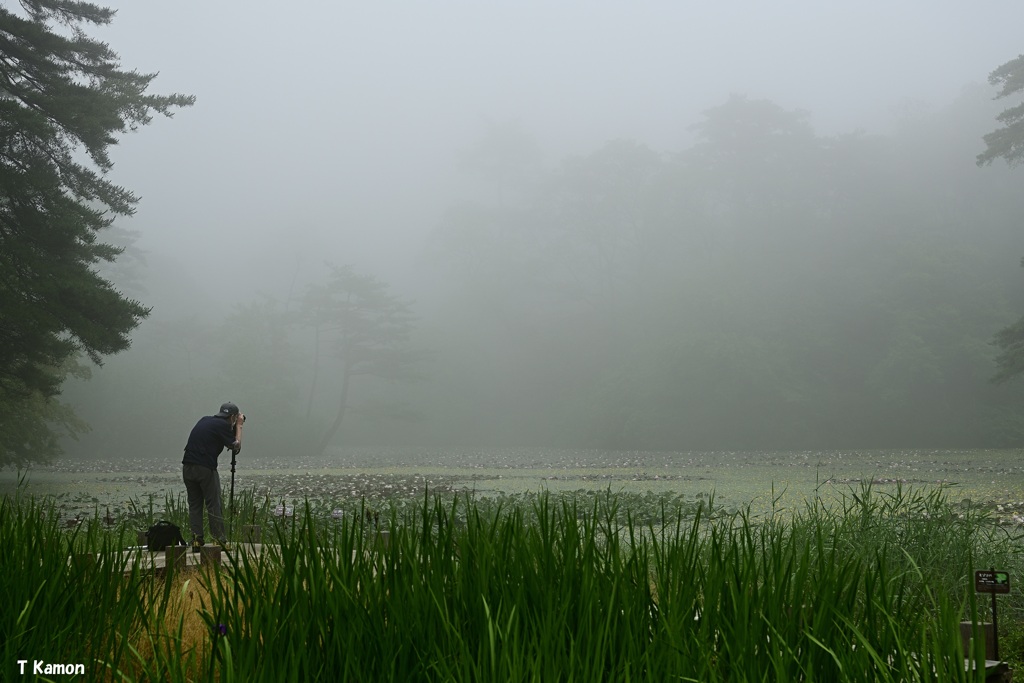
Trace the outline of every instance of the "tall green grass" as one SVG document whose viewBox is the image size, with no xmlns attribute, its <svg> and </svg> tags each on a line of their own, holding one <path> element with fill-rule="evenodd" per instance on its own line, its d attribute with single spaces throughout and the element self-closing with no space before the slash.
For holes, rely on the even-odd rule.
<svg viewBox="0 0 1024 683">
<path fill-rule="evenodd" d="M 593 681 L 972 681 L 965 671 L 958 622 L 978 618 L 970 580 L 973 569 L 1012 558 L 1015 542 L 980 512 L 949 504 L 941 492 L 875 491 L 866 486 L 830 508 L 817 502 L 790 514 L 723 513 L 712 502 L 618 496 L 535 496 L 500 499 L 425 496 L 416 504 L 390 507 L 375 518 L 362 507 L 335 519 L 316 505 L 301 506 L 294 517 L 269 519 L 266 501 L 245 500 L 247 519 L 265 523 L 263 554 L 232 551 L 233 564 L 217 571 L 146 574 L 125 568 L 120 537 L 92 521 L 77 530 L 62 529 L 44 502 L 18 498 L 0 504 L 0 531 L 19 552 L 0 554 L 0 575 L 6 586 L 0 636 L 6 663 L 28 658 L 87 663 L 90 679 L 127 680 Z M 89 546 L 100 559 L 102 570 L 70 561 L 71 553 Z"/>
<path fill-rule="evenodd" d="M 54 663 L 82 663 L 95 673 L 108 666 L 116 670 L 129 655 L 128 646 L 133 632 L 145 617 L 140 592 L 132 589 L 141 579 L 137 572 L 127 570 L 127 562 L 120 549 L 125 542 L 124 534 L 112 534 L 103 529 L 98 517 L 70 530 L 59 527 L 60 517 L 53 505 L 30 498 L 15 497 L 0 499 L 0 588 L 2 611 L 0 622 L 0 650 L 4 668 L 13 674 L 16 661 L 39 659 Z"/>
</svg>

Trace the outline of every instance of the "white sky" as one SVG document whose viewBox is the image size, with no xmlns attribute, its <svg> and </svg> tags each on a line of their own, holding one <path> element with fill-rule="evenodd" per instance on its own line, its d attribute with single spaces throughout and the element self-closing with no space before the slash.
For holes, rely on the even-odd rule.
<svg viewBox="0 0 1024 683">
<path fill-rule="evenodd" d="M 386 278 L 398 277 L 462 182 L 454 156 L 482 133 L 485 121 L 518 121 L 543 144 L 552 163 L 570 152 L 590 152 L 612 138 L 634 139 L 665 151 L 687 147 L 690 125 L 733 93 L 769 99 L 786 108 L 808 110 L 819 134 L 883 128 L 895 109 L 911 103 L 943 107 L 969 82 L 983 82 L 992 69 L 1024 52 L 1024 3 L 1017 1 L 918 0 L 629 2 L 445 1 L 146 2 L 102 2 L 120 10 L 112 26 L 91 33 L 109 42 L 128 68 L 159 73 L 152 91 L 196 94 L 196 105 L 124 139 L 114 152 L 114 179 L 143 197 L 138 214 L 126 226 L 143 232 L 142 247 L 175 263 L 183 280 L 206 291 L 224 282 L 281 296 L 296 267 L 314 269 L 325 260 L 357 264 Z"/>
</svg>

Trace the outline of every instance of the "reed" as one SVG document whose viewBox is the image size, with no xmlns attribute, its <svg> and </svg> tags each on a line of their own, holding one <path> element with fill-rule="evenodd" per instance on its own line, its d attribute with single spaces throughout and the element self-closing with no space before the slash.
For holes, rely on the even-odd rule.
<svg viewBox="0 0 1024 683">
<path fill-rule="evenodd" d="M 0 635 L 7 661 L 34 657 L 88 663 L 92 679 L 143 681 L 421 680 L 878 681 L 967 681 L 958 622 L 978 615 L 968 579 L 973 566 L 1012 557 L 1012 540 L 980 512 L 949 504 L 941 492 L 874 491 L 867 486 L 830 507 L 816 500 L 789 514 L 724 513 L 709 499 L 697 501 L 612 494 L 491 498 L 423 495 L 419 502 L 369 510 L 364 504 L 333 517 L 330 504 L 300 504 L 294 517 L 272 517 L 268 499 L 244 498 L 245 519 L 266 524 L 263 555 L 234 552 L 234 563 L 217 571 L 147 574 L 125 569 L 119 535 L 91 521 L 72 531 L 60 527 L 47 503 L 18 497 L 0 504 L 0 531 L 19 552 L 0 554 L 0 570 L 8 588 Z M 98 558 L 89 570 L 68 559 L 86 548 Z"/>
<path fill-rule="evenodd" d="M 20 496 L 0 500 L 0 536 L 5 546 L 0 558 L 0 590 L 4 596 L 0 629 L 0 650 L 8 667 L 18 660 L 40 659 L 54 663 L 83 663 L 93 672 L 106 668 L 117 670 L 127 658 L 131 634 L 146 619 L 146 610 L 135 588 L 142 579 L 137 571 L 129 569 L 120 548 L 126 543 L 126 534 L 106 532 L 98 516 L 69 531 L 60 527 L 60 516 L 53 503 Z"/>
</svg>

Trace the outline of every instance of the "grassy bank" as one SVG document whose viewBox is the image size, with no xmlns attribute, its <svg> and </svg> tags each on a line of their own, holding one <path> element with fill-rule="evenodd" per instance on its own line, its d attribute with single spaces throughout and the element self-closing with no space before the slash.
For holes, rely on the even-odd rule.
<svg viewBox="0 0 1024 683">
<path fill-rule="evenodd" d="M 801 510 L 765 515 L 724 511 L 707 499 L 617 494 L 424 497 L 369 514 L 360 507 L 335 518 L 322 506 L 304 506 L 292 517 L 267 517 L 266 502 L 250 498 L 246 514 L 265 522 L 264 539 L 273 549 L 257 558 L 238 552 L 234 566 L 211 572 L 144 573 L 126 570 L 120 549 L 136 540 L 128 527 L 108 529 L 99 517 L 67 529 L 52 502 L 15 496 L 0 503 L 0 533 L 9 546 L 0 556 L 0 572 L 6 588 L 0 631 L 5 666 L 14 672 L 17 659 L 85 663 L 88 680 L 428 680 L 966 681 L 958 623 L 986 614 L 973 592 L 973 569 L 995 566 L 1019 576 L 1018 540 L 981 510 L 947 501 L 940 489 L 919 493 L 900 487 L 882 492 L 865 485 L 837 503 L 811 502 Z M 1003 658 L 1020 658 L 1019 600 L 1011 594 L 1000 604 Z"/>
</svg>

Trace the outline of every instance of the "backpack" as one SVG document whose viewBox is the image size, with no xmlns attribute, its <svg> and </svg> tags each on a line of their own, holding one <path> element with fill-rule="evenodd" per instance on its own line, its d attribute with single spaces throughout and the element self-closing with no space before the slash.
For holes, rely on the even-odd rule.
<svg viewBox="0 0 1024 683">
<path fill-rule="evenodd" d="M 146 532 L 148 550 L 155 552 L 164 550 L 167 546 L 182 545 L 186 545 L 179 527 L 172 523 L 164 520 L 161 520 L 149 528 Z"/>
</svg>

